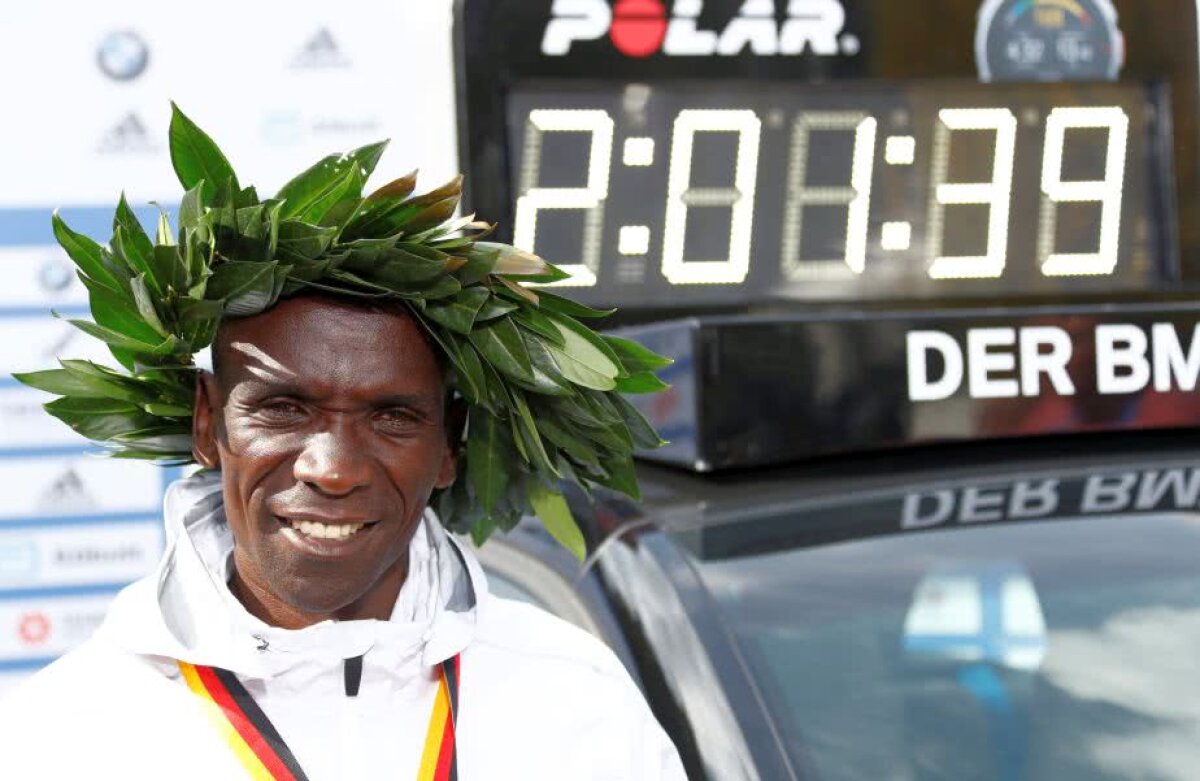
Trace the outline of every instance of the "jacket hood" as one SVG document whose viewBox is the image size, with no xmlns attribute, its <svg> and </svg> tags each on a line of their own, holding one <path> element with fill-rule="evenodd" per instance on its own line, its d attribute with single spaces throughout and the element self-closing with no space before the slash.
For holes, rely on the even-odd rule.
<svg viewBox="0 0 1200 781">
<path fill-rule="evenodd" d="M 96 637 L 136 654 L 224 668 L 244 676 L 264 678 L 307 665 L 325 666 L 372 651 L 372 658 L 396 669 L 410 662 L 427 669 L 462 651 L 474 637 L 480 611 L 488 601 L 486 580 L 476 558 L 445 532 L 433 512 L 427 510 L 410 547 L 409 573 L 389 620 L 326 621 L 296 631 L 269 626 L 246 611 L 228 588 L 233 540 L 225 519 L 219 472 L 201 472 L 170 485 L 164 502 L 165 552 L 155 572 L 123 590 L 114 601 Z"/>
</svg>

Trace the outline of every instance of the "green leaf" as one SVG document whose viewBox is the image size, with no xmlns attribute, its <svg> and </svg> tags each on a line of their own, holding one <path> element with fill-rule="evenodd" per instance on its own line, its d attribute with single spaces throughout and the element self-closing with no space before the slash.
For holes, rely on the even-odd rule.
<svg viewBox="0 0 1200 781">
<path fill-rule="evenodd" d="M 606 474 L 598 477 L 593 477 L 594 481 L 609 488 L 622 492 L 636 500 L 641 498 L 632 457 L 626 456 L 605 460 L 603 464 Z"/>
<path fill-rule="evenodd" d="M 471 409 L 469 420 L 470 435 L 467 439 L 467 460 L 469 477 L 477 499 L 489 515 L 503 495 L 508 485 L 509 473 L 513 459 L 511 443 L 507 439 L 507 427 L 493 415 L 480 408 Z"/>
<path fill-rule="evenodd" d="M 537 418 L 537 425 L 541 433 L 553 444 L 567 453 L 571 458 L 580 463 L 599 467 L 599 458 L 591 445 L 582 438 L 572 434 L 568 428 L 569 424 L 556 422 L 552 417 L 540 414 Z"/>
<path fill-rule="evenodd" d="M 653 372 L 646 371 L 633 374 L 627 377 L 617 378 L 615 389 L 621 393 L 632 394 L 639 394 L 656 393 L 667 389 L 671 386 L 660 379 Z"/>
<path fill-rule="evenodd" d="M 244 316 L 262 311 L 269 303 L 275 284 L 275 271 L 276 263 L 266 263 L 230 261 L 216 267 L 208 283 L 206 297 L 210 299 L 222 299 L 226 302 L 224 312 L 236 316 Z"/>
<path fill-rule="evenodd" d="M 567 336 L 567 330 L 589 345 L 592 350 L 603 355 L 609 364 L 616 369 L 616 377 L 622 377 L 628 374 L 624 369 L 618 356 L 605 340 L 597 333 L 587 326 L 568 316 L 552 312 L 549 317 L 556 325 L 567 340 L 567 345 L 569 349 L 573 343 L 571 338 Z"/>
<path fill-rule="evenodd" d="M 131 280 L 131 287 L 140 318 L 157 333 L 159 337 L 164 338 L 168 336 L 167 329 L 163 326 L 155 307 L 152 296 L 148 289 L 144 275 L 139 275 Z"/>
<path fill-rule="evenodd" d="M 573 394 L 572 386 L 569 380 L 563 376 L 563 372 L 546 345 L 539 336 L 525 332 L 519 331 L 530 357 L 533 374 L 533 381 L 529 383 L 522 383 L 522 386 L 541 394 L 557 396 L 569 396 Z"/>
<path fill-rule="evenodd" d="M 277 253 L 281 260 L 316 259 L 329 248 L 337 233 L 336 227 L 322 227 L 290 219 L 281 219 L 278 228 Z"/>
<path fill-rule="evenodd" d="M 127 351 L 136 355 L 149 356 L 156 356 L 163 343 L 151 344 L 85 320 L 72 319 L 67 321 L 88 334 L 103 341 L 111 347 Z"/>
<path fill-rule="evenodd" d="M 512 318 L 522 327 L 539 335 L 558 347 L 566 347 L 565 339 L 553 321 L 540 312 L 529 307 L 519 309 L 512 314 Z"/>
<path fill-rule="evenodd" d="M 11 376 L 18 381 L 30 387 L 60 396 L 69 396 L 85 398 L 113 398 L 115 391 L 119 393 L 122 389 L 102 380 L 84 377 L 79 377 L 63 368 L 26 373 L 13 373 Z"/>
<path fill-rule="evenodd" d="M 240 190 L 236 175 L 228 160 L 209 136 L 197 126 L 172 102 L 172 116 L 169 132 L 171 161 L 179 180 L 185 191 L 200 185 L 200 202 L 206 205 L 212 202 L 218 187 L 229 181 L 234 191 Z"/>
<path fill-rule="evenodd" d="M 518 430 L 519 436 L 524 442 L 532 463 L 545 474 L 552 475 L 556 478 L 561 476 L 556 467 L 547 454 L 542 439 L 522 391 L 514 389 L 511 393 L 511 398 L 517 412 Z"/>
<path fill-rule="evenodd" d="M 473 250 L 462 255 L 468 260 L 466 264 L 454 271 L 454 275 L 464 286 L 476 284 L 486 278 L 491 272 L 498 256 L 496 252 L 481 252 Z"/>
<path fill-rule="evenodd" d="M 605 334 L 601 336 L 617 356 L 626 370 L 631 374 L 647 371 L 656 371 L 674 363 L 674 359 L 657 354 L 635 341 Z"/>
<path fill-rule="evenodd" d="M 530 359 L 520 334 L 512 323 L 506 318 L 474 329 L 468 336 L 470 341 L 490 364 L 505 375 L 528 382 L 534 380 Z"/>
<path fill-rule="evenodd" d="M 543 310 L 572 317 L 588 319 L 607 317 L 617 310 L 613 309 L 597 310 L 548 292 L 543 289 L 538 289 L 539 305 Z"/>
<path fill-rule="evenodd" d="M 122 286 L 115 275 L 107 268 L 102 258 L 102 246 L 88 237 L 71 230 L 62 219 L 56 210 L 52 217 L 53 232 L 58 242 L 78 268 L 86 275 L 98 283 L 116 291 L 120 290 Z"/>
<path fill-rule="evenodd" d="M 517 304 L 501 299 L 495 296 L 489 296 L 484 304 L 476 315 L 476 320 L 481 322 L 488 321 L 515 311 L 520 308 Z"/>
<path fill-rule="evenodd" d="M 174 246 L 175 242 L 175 237 L 172 230 L 168 214 L 159 206 L 159 214 L 154 245 Z"/>
<path fill-rule="evenodd" d="M 516 276 L 521 277 L 542 275 L 549 272 L 550 266 L 547 262 L 538 256 L 507 244 L 483 241 L 476 241 L 475 247 L 483 251 L 491 251 L 497 253 L 497 259 L 493 272 L 499 275 Z"/>
<path fill-rule="evenodd" d="M 458 376 L 460 387 L 470 400 L 474 396 L 475 402 L 486 407 L 491 407 L 491 400 L 487 384 L 487 377 L 478 353 L 468 340 L 450 333 L 446 335 L 448 339 L 454 346 L 455 351 L 452 356 Z"/>
<path fill-rule="evenodd" d="M 154 276 L 162 282 L 165 291 L 169 290 L 182 291 L 187 287 L 187 270 L 184 259 L 178 246 L 158 244 L 152 248 L 152 260 L 151 265 Z"/>
<path fill-rule="evenodd" d="M 186 191 L 181 201 L 178 217 L 179 224 L 181 231 L 191 228 L 196 229 L 202 225 L 202 219 L 205 213 L 205 209 L 201 199 L 201 193 L 204 183 L 202 179 Z"/>
<path fill-rule="evenodd" d="M 153 415 L 165 417 L 191 417 L 193 413 L 193 408 L 189 406 L 180 406 L 162 403 L 151 402 L 141 405 L 145 411 Z"/>
<path fill-rule="evenodd" d="M 362 146 L 351 151 L 349 155 L 357 164 L 363 182 L 367 181 L 371 176 L 388 145 L 389 141 L 385 139 L 381 141 Z"/>
<path fill-rule="evenodd" d="M 153 244 L 122 193 L 115 212 L 113 224 L 113 249 L 120 252 L 136 273 L 144 273 L 149 275 L 147 282 L 150 288 L 160 295 L 166 290 L 167 282 L 154 276 Z"/>
<path fill-rule="evenodd" d="M 360 196 L 363 179 L 358 162 L 347 155 L 329 155 L 290 181 L 275 196 L 285 202 L 282 214 L 283 219 L 296 219 L 310 223 L 317 223 L 340 201 L 346 198 L 356 198 Z"/>
<path fill-rule="evenodd" d="M 587 553 L 585 540 L 571 513 L 563 494 L 546 489 L 536 479 L 529 483 L 528 498 L 536 514 L 552 537 L 575 556 L 580 562 L 584 561 Z"/>
<path fill-rule="evenodd" d="M 45 410 L 86 438 L 96 441 L 105 441 L 119 435 L 154 425 L 155 418 L 145 413 L 136 405 L 119 400 L 64 397 L 45 405 Z"/>
<path fill-rule="evenodd" d="M 554 400 L 552 408 L 556 414 L 583 426 L 596 429 L 601 429 L 611 426 L 612 421 L 597 416 L 582 397 Z"/>
<path fill-rule="evenodd" d="M 616 387 L 616 379 L 621 369 L 604 351 L 597 349 L 593 341 L 585 337 L 578 331 L 555 319 L 554 323 L 565 343 L 564 348 L 550 344 L 546 346 L 554 357 L 562 372 L 563 376 L 580 386 L 597 390 L 610 390 Z"/>
<path fill-rule="evenodd" d="M 415 233 L 443 223 L 454 214 L 458 206 L 459 196 L 455 195 L 436 202 L 424 208 L 397 225 L 400 230 L 407 234 Z"/>
<path fill-rule="evenodd" d="M 367 197 L 368 201 L 375 202 L 385 199 L 393 199 L 401 201 L 407 198 L 415 188 L 417 179 L 417 171 L 415 171 L 393 180 L 375 190 Z"/>
<path fill-rule="evenodd" d="M 657 448 L 667 443 L 658 434 L 637 408 L 625 399 L 616 394 L 610 397 L 619 412 L 635 443 L 638 447 L 648 449 Z"/>
<path fill-rule="evenodd" d="M 403 289 L 417 283 L 430 282 L 445 273 L 445 262 L 429 259 L 400 248 L 394 248 L 384 254 L 384 261 L 366 271 L 371 280 L 389 287 Z"/>
<path fill-rule="evenodd" d="M 430 303 L 426 308 L 426 314 L 436 322 L 459 334 L 469 335 L 478 313 L 485 302 L 489 299 L 490 295 L 486 289 L 481 287 L 473 287 L 461 291 L 451 300 Z"/>
<path fill-rule="evenodd" d="M 98 324 L 147 344 L 153 344 L 160 340 L 162 335 L 153 328 L 141 317 L 132 294 L 119 293 L 88 278 L 84 278 L 83 283 L 89 292 L 89 300 L 92 317 Z"/>
</svg>

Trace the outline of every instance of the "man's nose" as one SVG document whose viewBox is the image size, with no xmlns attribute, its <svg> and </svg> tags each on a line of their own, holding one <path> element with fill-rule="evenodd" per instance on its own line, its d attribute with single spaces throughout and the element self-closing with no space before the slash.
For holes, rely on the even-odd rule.
<svg viewBox="0 0 1200 781">
<path fill-rule="evenodd" d="M 369 482 L 369 465 L 363 448 L 348 431 L 326 431 L 312 435 L 307 441 L 304 449 L 295 462 L 294 475 L 297 480 L 310 485 L 322 493 L 333 496 L 346 495 Z"/>
</svg>

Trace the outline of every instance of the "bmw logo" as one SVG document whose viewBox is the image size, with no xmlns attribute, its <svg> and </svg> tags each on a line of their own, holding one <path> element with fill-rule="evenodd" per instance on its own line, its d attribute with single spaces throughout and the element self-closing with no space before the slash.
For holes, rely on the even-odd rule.
<svg viewBox="0 0 1200 781">
<path fill-rule="evenodd" d="M 149 49 L 146 43 L 137 33 L 128 30 L 109 33 L 100 43 L 97 53 L 97 62 L 100 69 L 109 77 L 118 81 L 127 81 L 135 79 L 145 71 L 149 60 Z"/>
<path fill-rule="evenodd" d="M 38 283 L 46 292 L 55 293 L 61 292 L 70 286 L 74 279 L 71 264 L 60 258 L 52 258 L 43 263 L 38 273 Z"/>
</svg>

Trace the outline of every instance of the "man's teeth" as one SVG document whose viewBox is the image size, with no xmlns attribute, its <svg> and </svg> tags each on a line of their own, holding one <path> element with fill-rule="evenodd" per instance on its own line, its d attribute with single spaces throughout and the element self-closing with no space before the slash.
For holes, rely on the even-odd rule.
<svg viewBox="0 0 1200 781">
<path fill-rule="evenodd" d="M 365 523 L 329 525 L 313 521 L 302 520 L 298 521 L 289 520 L 290 525 L 299 532 L 315 538 L 330 539 L 343 539 L 347 538 L 364 527 Z"/>
</svg>

